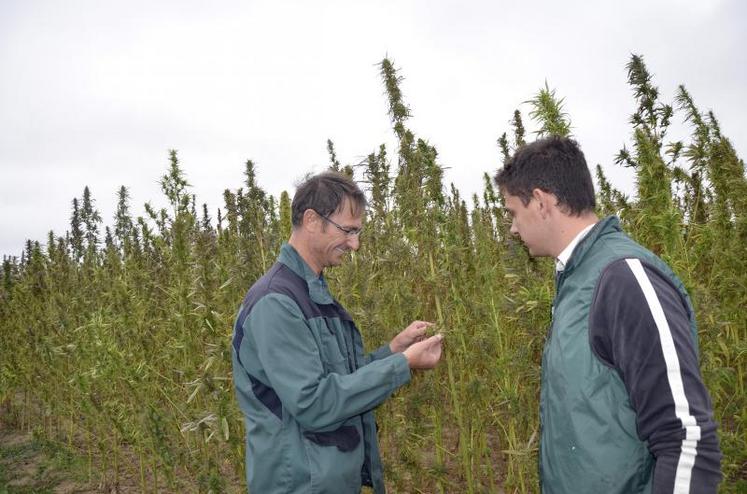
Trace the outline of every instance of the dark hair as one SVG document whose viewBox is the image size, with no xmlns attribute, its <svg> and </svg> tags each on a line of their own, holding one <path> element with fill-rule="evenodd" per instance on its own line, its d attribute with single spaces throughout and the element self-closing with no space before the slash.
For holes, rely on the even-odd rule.
<svg viewBox="0 0 747 494">
<path fill-rule="evenodd" d="M 334 171 L 326 171 L 306 179 L 298 186 L 292 202 L 292 223 L 295 228 L 302 224 L 304 212 L 308 209 L 314 210 L 321 215 L 328 216 L 342 208 L 346 197 L 350 199 L 350 203 L 354 213 L 365 210 L 367 202 L 364 194 L 355 182 L 348 176 Z"/>
<path fill-rule="evenodd" d="M 525 206 L 529 203 L 533 190 L 537 188 L 545 192 L 554 194 L 557 198 L 559 206 L 567 213 L 575 216 L 594 211 L 596 204 L 593 182 L 584 155 L 576 141 L 568 138 L 548 137 L 523 146 L 517 150 L 513 156 L 497 174 L 494 179 L 499 188 L 503 191 L 520 198 Z"/>
</svg>

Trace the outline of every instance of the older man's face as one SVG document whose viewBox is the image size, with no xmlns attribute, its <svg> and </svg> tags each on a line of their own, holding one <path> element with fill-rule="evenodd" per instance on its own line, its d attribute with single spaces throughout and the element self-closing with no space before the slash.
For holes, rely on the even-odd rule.
<svg viewBox="0 0 747 494">
<path fill-rule="evenodd" d="M 341 265 L 344 254 L 352 250 L 357 251 L 360 246 L 359 235 L 352 235 L 346 233 L 339 228 L 341 227 L 347 230 L 358 231 L 362 228 L 363 216 L 363 210 L 354 211 L 350 199 L 345 198 L 341 209 L 329 215 L 327 222 L 323 217 L 319 218 L 324 222 L 323 228 L 316 234 L 314 244 L 314 254 L 321 268 Z"/>
</svg>

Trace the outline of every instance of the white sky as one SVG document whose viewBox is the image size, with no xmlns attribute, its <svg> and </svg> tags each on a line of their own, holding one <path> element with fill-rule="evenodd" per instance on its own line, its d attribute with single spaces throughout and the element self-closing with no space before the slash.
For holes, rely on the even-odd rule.
<svg viewBox="0 0 747 494">
<path fill-rule="evenodd" d="M 395 150 L 383 87 L 376 65 L 387 53 L 402 70 L 404 96 L 414 114 L 409 127 L 437 147 L 449 182 L 454 182 L 465 198 L 482 191 L 482 175 L 501 166 L 496 140 L 508 127 L 513 111 L 534 95 L 545 81 L 562 97 L 590 166 L 601 163 L 615 186 L 627 192 L 633 191 L 633 172 L 613 165 L 613 157 L 630 136 L 629 116 L 635 108 L 624 70 L 631 53 L 642 54 L 665 100 L 671 101 L 678 84 L 685 84 L 701 110 L 712 109 L 743 159 L 747 153 L 747 3 L 739 1 L 545 1 L 523 2 L 481 1 L 214 1 L 42 1 L 0 0 L 0 254 L 19 255 L 27 238 L 44 241 L 50 228 L 59 236 L 68 228 L 72 202 L 88 184 L 106 224 L 111 224 L 119 186 L 130 188 L 132 213 L 143 215 L 143 202 L 164 203 L 157 183 L 168 167 L 168 149 L 176 148 L 199 205 L 207 201 L 214 219 L 224 189 L 241 187 L 245 160 L 255 160 L 260 185 L 275 196 L 285 189 L 292 193 L 295 181 L 307 172 L 328 167 L 326 139 L 334 140 L 342 164 L 356 163 L 385 141 L 393 159 Z"/>
</svg>

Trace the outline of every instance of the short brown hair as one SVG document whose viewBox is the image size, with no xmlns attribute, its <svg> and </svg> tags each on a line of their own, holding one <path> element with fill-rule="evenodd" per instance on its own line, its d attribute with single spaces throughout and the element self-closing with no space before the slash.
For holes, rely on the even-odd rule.
<svg viewBox="0 0 747 494">
<path fill-rule="evenodd" d="M 502 169 L 496 175 L 494 179 L 501 190 L 519 198 L 525 206 L 530 202 L 534 188 L 555 195 L 560 206 L 573 216 L 579 216 L 587 212 L 594 211 L 596 204 L 593 182 L 584 155 L 577 142 L 569 138 L 548 137 L 520 147 Z"/>
<path fill-rule="evenodd" d="M 355 182 L 349 176 L 333 171 L 326 171 L 305 179 L 298 187 L 294 196 L 291 209 L 293 226 L 297 227 L 302 224 L 304 211 L 311 209 L 323 216 L 328 216 L 342 209 L 345 197 L 350 199 L 353 212 L 364 211 L 367 205 L 367 201 L 364 194 Z"/>
</svg>

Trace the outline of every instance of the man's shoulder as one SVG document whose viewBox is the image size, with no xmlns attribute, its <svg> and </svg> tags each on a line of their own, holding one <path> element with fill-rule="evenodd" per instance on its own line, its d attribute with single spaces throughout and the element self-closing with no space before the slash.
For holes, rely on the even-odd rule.
<svg viewBox="0 0 747 494">
<path fill-rule="evenodd" d="M 297 302 L 297 303 L 308 297 L 308 287 L 305 281 L 283 263 L 277 262 L 261 277 L 252 285 L 248 291 L 244 300 L 244 307 L 249 308 L 266 295 L 275 294 L 285 295 Z"/>
<path fill-rule="evenodd" d="M 582 259 L 580 263 L 600 274 L 609 270 L 620 269 L 620 263 L 628 259 L 639 259 L 646 264 L 651 265 L 662 271 L 668 271 L 666 263 L 650 250 L 632 238 L 620 229 L 608 232 L 596 239 L 586 256 Z"/>
<path fill-rule="evenodd" d="M 310 295 L 308 283 L 290 268 L 281 262 L 277 262 L 259 279 L 254 283 L 247 293 L 242 304 L 243 314 L 248 315 L 257 303 L 269 296 L 277 296 L 286 297 L 293 302 L 307 319 L 324 316 L 335 317 L 343 317 L 336 311 L 337 305 L 321 306 L 315 303 Z"/>
<path fill-rule="evenodd" d="M 306 314 L 304 308 L 308 309 L 309 302 L 307 285 L 303 279 L 282 263 L 277 262 L 249 288 L 242 302 L 235 324 L 237 337 L 234 341 L 239 341 L 243 336 L 243 327 L 244 323 L 260 301 L 274 295 L 280 295 L 290 299 Z M 270 305 L 265 304 L 264 310 L 268 310 Z"/>
<path fill-rule="evenodd" d="M 603 238 L 598 249 L 603 252 L 602 256 L 604 260 L 599 266 L 601 276 L 614 277 L 624 277 L 631 276 L 630 261 L 639 260 L 646 272 L 651 275 L 672 281 L 675 286 L 680 284 L 679 279 L 672 269 L 670 265 L 654 252 L 631 237 L 622 230 L 607 238 Z"/>
</svg>

